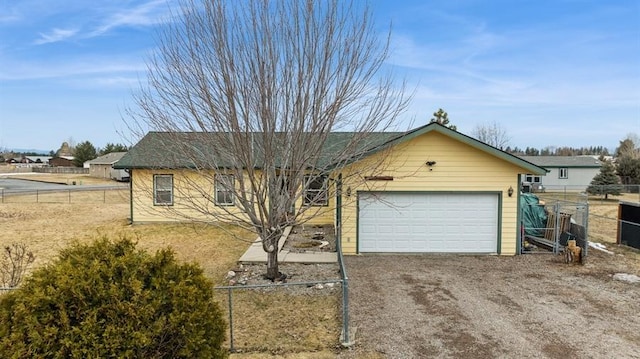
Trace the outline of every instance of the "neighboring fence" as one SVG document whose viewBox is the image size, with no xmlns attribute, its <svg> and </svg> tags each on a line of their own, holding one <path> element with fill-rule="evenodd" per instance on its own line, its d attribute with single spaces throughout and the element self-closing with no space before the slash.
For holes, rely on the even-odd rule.
<svg viewBox="0 0 640 359">
<path fill-rule="evenodd" d="M 617 239 L 617 243 L 640 249 L 640 202 L 638 203 L 620 202 L 618 208 L 618 214 Z"/>
<path fill-rule="evenodd" d="M 100 189 L 74 188 L 63 190 L 40 190 L 18 191 L 0 189 L 0 203 L 124 203 L 129 201 L 130 192 L 127 185 L 107 189 Z"/>
<path fill-rule="evenodd" d="M 66 174 L 89 174 L 89 168 L 77 167 L 34 167 L 31 172 L 43 173 Z"/>
<path fill-rule="evenodd" d="M 536 194 L 545 194 L 552 193 L 557 195 L 559 194 L 563 195 L 559 199 L 574 201 L 580 201 L 588 195 L 593 199 L 593 197 L 597 197 L 600 199 L 604 199 L 606 193 L 620 193 L 621 196 L 628 197 L 640 201 L 640 184 L 628 184 L 624 185 L 611 185 L 595 186 L 592 190 L 593 194 L 587 194 L 586 192 L 587 186 L 558 186 L 560 185 L 545 186 L 542 192 L 532 191 Z M 616 199 L 616 195 L 609 194 L 607 199 Z"/>
<path fill-rule="evenodd" d="M 17 167 L 14 165 L 4 165 L 0 164 L 0 174 L 9 173 L 27 173 L 32 172 L 32 168 L 30 167 Z"/>
</svg>

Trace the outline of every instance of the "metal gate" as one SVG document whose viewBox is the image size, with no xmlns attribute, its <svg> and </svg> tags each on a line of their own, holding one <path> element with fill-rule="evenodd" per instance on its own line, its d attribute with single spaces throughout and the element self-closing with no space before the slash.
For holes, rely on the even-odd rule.
<svg viewBox="0 0 640 359">
<path fill-rule="evenodd" d="M 521 227 L 521 253 L 551 253 L 558 254 L 564 252 L 569 240 L 575 240 L 577 246 L 581 248 L 581 263 L 585 260 L 588 254 L 588 224 L 589 206 L 585 196 L 584 201 L 569 201 L 555 198 L 551 196 L 540 196 L 537 203 L 529 203 L 523 201 L 520 209 L 522 218 Z M 526 220 L 532 217 L 532 212 L 534 219 Z"/>
</svg>

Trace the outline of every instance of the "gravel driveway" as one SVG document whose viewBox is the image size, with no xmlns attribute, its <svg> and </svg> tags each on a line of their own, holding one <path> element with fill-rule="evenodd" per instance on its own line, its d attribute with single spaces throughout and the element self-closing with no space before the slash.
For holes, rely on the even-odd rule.
<svg viewBox="0 0 640 359">
<path fill-rule="evenodd" d="M 611 274 L 625 268 L 637 271 L 636 263 L 626 267 L 611 262 L 616 257 L 594 252 L 586 266 L 573 266 L 562 263 L 559 257 L 548 255 L 528 255 L 513 257 L 428 255 L 387 255 L 346 257 L 347 272 L 350 278 L 351 325 L 357 326 L 356 345 L 339 356 L 345 358 L 546 358 L 640 358 L 640 285 L 611 280 Z"/>
</svg>

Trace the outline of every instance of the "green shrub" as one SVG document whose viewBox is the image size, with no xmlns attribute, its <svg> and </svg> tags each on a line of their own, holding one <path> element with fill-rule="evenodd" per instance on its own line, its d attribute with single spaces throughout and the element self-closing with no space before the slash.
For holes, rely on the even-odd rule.
<svg viewBox="0 0 640 359">
<path fill-rule="evenodd" d="M 0 357 L 81 358 L 212 358 L 227 357 L 227 352 L 222 348 L 226 326 L 219 306 L 213 301 L 212 284 L 197 265 L 178 264 L 171 250 L 158 251 L 154 256 L 135 248 L 135 243 L 127 239 L 113 241 L 103 238 L 90 245 L 76 244 L 60 252 L 59 258 L 49 265 L 33 273 L 18 290 L 0 297 Z"/>
</svg>

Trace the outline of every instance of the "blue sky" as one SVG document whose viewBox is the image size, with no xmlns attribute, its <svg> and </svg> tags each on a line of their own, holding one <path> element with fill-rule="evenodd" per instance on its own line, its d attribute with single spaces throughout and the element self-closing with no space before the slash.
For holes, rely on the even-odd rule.
<svg viewBox="0 0 640 359">
<path fill-rule="evenodd" d="M 395 1 L 377 0 L 371 2 L 381 33 L 392 22 L 392 51 L 388 64 L 398 76 L 404 76 L 415 93 L 411 106 L 400 121 L 420 125 L 427 122 L 438 108 L 443 108 L 462 133 L 471 134 L 475 126 L 495 121 L 503 127 L 511 138 L 510 146 L 526 147 L 603 145 L 612 149 L 629 133 L 640 133 L 640 0 L 621 1 L 541 0 L 537 1 L 423 0 Z M 0 0 L 0 148 L 18 148 L 57 149 L 63 141 L 90 141 L 98 147 L 110 142 L 127 142 L 124 109 L 131 104 L 131 94 L 145 77 L 145 57 L 154 49 L 154 30 L 175 2 L 164 0 Z"/>
</svg>

